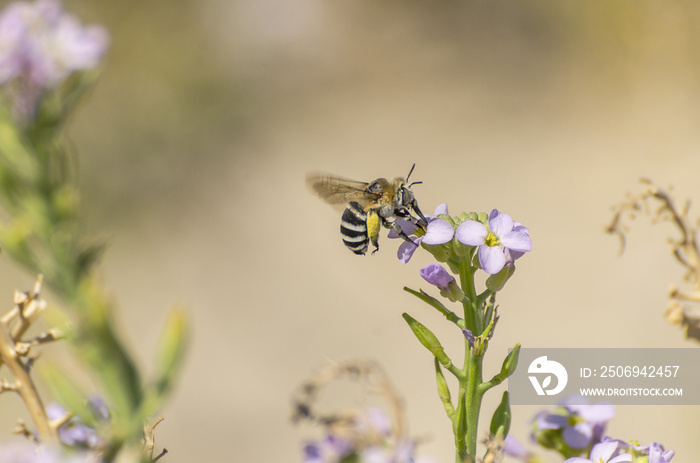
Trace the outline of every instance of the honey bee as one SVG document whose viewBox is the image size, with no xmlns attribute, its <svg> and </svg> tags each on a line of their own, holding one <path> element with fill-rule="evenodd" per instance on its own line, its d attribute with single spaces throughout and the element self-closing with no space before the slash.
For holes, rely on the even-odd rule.
<svg viewBox="0 0 700 463">
<path fill-rule="evenodd" d="M 342 216 L 340 230 L 344 244 L 355 254 L 365 255 L 370 241 L 374 247 L 373 253 L 379 250 L 378 238 L 381 226 L 392 229 L 406 241 L 412 241 L 392 219 L 396 217 L 407 219 L 419 226 L 426 227 L 427 220 L 419 209 L 411 187 L 422 182 L 407 183 L 415 166 L 415 163 L 406 178 L 397 177 L 390 181 L 384 178 L 379 178 L 371 182 L 361 182 L 334 176 L 313 174 L 307 176 L 307 185 L 326 202 L 333 205 L 347 204 Z M 420 219 L 413 217 L 412 210 Z"/>
</svg>

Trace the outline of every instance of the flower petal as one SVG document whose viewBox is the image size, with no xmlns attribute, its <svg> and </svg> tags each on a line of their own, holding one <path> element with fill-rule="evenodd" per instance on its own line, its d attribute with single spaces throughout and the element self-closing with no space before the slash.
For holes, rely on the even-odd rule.
<svg viewBox="0 0 700 463">
<path fill-rule="evenodd" d="M 475 338 L 473 334 L 470 330 L 466 329 L 463 329 L 462 331 L 465 337 L 469 343 L 472 348 L 474 347 Z"/>
<path fill-rule="evenodd" d="M 507 214 L 498 212 L 498 209 L 493 209 L 489 217 L 489 228 L 494 234 L 500 238 L 513 230 L 514 222 L 511 217 Z"/>
<path fill-rule="evenodd" d="M 417 244 L 419 244 L 424 237 L 413 237 L 412 239 L 416 244 L 410 242 L 404 241 L 399 247 L 397 252 L 397 256 L 400 261 L 405 264 L 408 263 L 415 252 L 418 248 Z"/>
<path fill-rule="evenodd" d="M 527 252 L 531 251 L 532 247 L 532 243 L 530 237 L 526 234 L 522 232 L 510 232 L 503 235 L 499 235 L 500 241 L 504 247 L 514 251 L 523 252 Z"/>
<path fill-rule="evenodd" d="M 485 245 L 481 245 L 478 252 L 480 265 L 485 272 L 494 275 L 501 271 L 505 265 L 506 261 L 504 251 L 499 247 L 490 247 Z"/>
<path fill-rule="evenodd" d="M 624 453 L 624 454 L 619 455 L 608 461 L 610 462 L 607 463 L 631 463 L 633 459 L 632 455 L 628 453 Z"/>
<path fill-rule="evenodd" d="M 529 229 L 518 222 L 514 222 L 513 231 L 517 231 L 526 233 L 529 237 Z"/>
<path fill-rule="evenodd" d="M 595 404 L 569 404 L 564 406 L 570 411 L 577 414 L 586 421 L 592 423 L 597 423 L 606 422 L 613 418 L 615 414 L 614 407 L 611 403 L 600 402 Z"/>
<path fill-rule="evenodd" d="M 567 445 L 572 448 L 577 449 L 585 448 L 591 441 L 592 437 L 592 431 L 591 427 L 588 423 L 582 422 L 575 425 L 576 426 L 566 427 L 563 431 L 562 436 Z"/>
<path fill-rule="evenodd" d="M 444 244 L 453 239 L 455 233 L 454 228 L 450 223 L 443 219 L 439 219 L 432 220 L 428 225 L 423 240 L 424 244 L 435 245 Z"/>
<path fill-rule="evenodd" d="M 590 456 L 590 460 L 597 462 L 601 460 L 604 462 L 608 462 L 608 461 L 617 449 L 617 443 L 613 442 L 605 442 L 594 445 L 591 451 Z"/>
<path fill-rule="evenodd" d="M 436 216 L 443 215 L 448 215 L 448 207 L 446 203 L 442 203 L 436 207 L 434 215 Z"/>
<path fill-rule="evenodd" d="M 396 219 L 395 222 L 399 227 L 406 235 L 410 235 L 416 231 L 417 225 L 407 220 L 400 219 Z M 387 236 L 392 239 L 399 238 L 399 236 L 392 227 Z"/>
<path fill-rule="evenodd" d="M 553 414 L 544 412 L 536 416 L 535 420 L 537 429 L 539 430 L 556 429 L 560 429 L 566 427 L 568 424 L 568 417 L 564 416 L 565 415 Z"/>
<path fill-rule="evenodd" d="M 468 220 L 459 225 L 455 234 L 458 241 L 466 245 L 475 246 L 483 245 L 485 243 L 485 239 L 488 233 L 485 226 L 480 222 L 473 220 Z"/>
</svg>

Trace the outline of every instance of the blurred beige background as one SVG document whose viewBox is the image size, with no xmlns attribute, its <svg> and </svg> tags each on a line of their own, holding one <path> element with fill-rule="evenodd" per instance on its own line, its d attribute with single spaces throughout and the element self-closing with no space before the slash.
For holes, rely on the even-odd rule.
<svg viewBox="0 0 700 463">
<path fill-rule="evenodd" d="M 100 83 L 72 123 L 73 138 L 80 151 L 87 229 L 113 242 L 104 260 L 104 279 L 122 308 L 118 321 L 137 358 L 148 368 L 164 314 L 174 302 L 190 307 L 194 335 L 184 375 L 164 414 L 167 420 L 158 428 L 157 443 L 171 450 L 165 461 L 301 462 L 301 439 L 319 436 L 319 429 L 290 425 L 290 396 L 301 380 L 334 360 L 372 357 L 384 365 L 405 400 L 412 433 L 431 438 L 418 452 L 442 462 L 453 461 L 451 429 L 435 392 L 431 358 L 416 341 L 399 315 L 406 310 L 434 329 L 455 358 L 463 343 L 440 316 L 402 290 L 403 285 L 427 288 L 417 271 L 430 260 L 423 254 L 404 266 L 395 259 L 396 242 L 381 238 L 382 252 L 363 258 L 351 254 L 339 240 L 339 214 L 307 191 L 303 180 L 307 171 L 325 171 L 363 180 L 406 174 L 415 161 L 416 194 L 425 212 L 446 201 L 452 212 L 502 210 L 529 227 L 535 245 L 499 298 L 502 316 L 487 362 L 492 372 L 515 341 L 530 347 L 696 347 L 662 319 L 667 285 L 683 276 L 665 248 L 670 225 L 651 226 L 646 219 L 636 221 L 623 258 L 616 238 L 604 234 L 612 206 L 628 191 L 639 191 L 638 177 L 648 175 L 662 185 L 674 185 L 679 199 L 700 198 L 700 4 L 692 1 L 553 0 L 511 1 L 228 0 L 66 1 L 84 22 L 106 24 L 113 36 L 113 46 Z M 678 452 L 675 462 L 693 461 L 700 407 L 639 407 L 620 407 L 608 431 L 617 438 L 660 441 Z M 0 290 L 9 303 L 13 288 L 25 288 L 32 280 L 3 258 Z M 533 407 L 514 407 L 513 435 L 525 439 Z M 484 405 L 484 421 L 488 423 L 500 390 Z"/>
</svg>

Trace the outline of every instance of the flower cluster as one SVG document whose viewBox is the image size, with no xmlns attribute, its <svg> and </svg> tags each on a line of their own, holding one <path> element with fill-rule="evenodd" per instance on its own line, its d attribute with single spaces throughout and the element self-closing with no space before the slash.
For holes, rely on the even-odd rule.
<svg viewBox="0 0 700 463">
<path fill-rule="evenodd" d="M 643 447 L 637 443 L 630 443 L 604 435 L 606 424 L 614 415 L 614 406 L 605 403 L 587 404 L 582 396 L 573 396 L 563 400 L 555 411 L 542 411 L 533 418 L 532 439 L 543 447 L 557 451 L 566 459 L 563 463 L 669 463 L 675 454 L 673 450 L 667 450 L 660 444 L 655 441 Z M 527 463 L 542 461 L 533 453 L 528 451 L 514 438 L 508 435 L 504 447 L 505 453 Z"/>
<path fill-rule="evenodd" d="M 356 417 L 351 424 L 350 429 L 335 430 L 331 429 L 323 439 L 316 441 L 309 441 L 304 446 L 304 463 L 337 463 L 351 461 L 361 463 L 430 463 L 431 461 L 414 457 L 415 441 L 403 437 L 391 443 L 391 422 L 381 409 L 372 407 L 365 410 Z"/>
<path fill-rule="evenodd" d="M 645 446 L 629 444 L 619 440 L 604 437 L 601 442 L 593 446 L 588 458 L 578 457 L 569 458 L 563 463 L 669 463 L 675 454 L 674 450 L 667 450 L 659 443 L 653 442 Z"/>
<path fill-rule="evenodd" d="M 38 0 L 34 3 L 22 2 L 12 2 L 0 15 L 0 86 L 12 83 L 17 85 L 16 105 L 24 105 L 22 109 L 25 113 L 33 111 L 43 91 L 53 88 L 74 72 L 90 70 L 98 66 L 107 48 L 109 40 L 107 32 L 99 26 L 82 27 L 76 18 L 64 12 L 60 3 L 56 0 Z"/>
<path fill-rule="evenodd" d="M 506 265 L 511 265 L 525 253 L 531 251 L 532 245 L 528 229 L 512 219 L 509 215 L 493 209 L 489 215 L 472 213 L 464 213 L 457 217 L 449 217 L 447 204 L 442 204 L 435 210 L 435 216 L 428 217 L 428 223 L 424 233 L 415 237 L 412 243 L 406 242 L 399 247 L 398 256 L 402 263 L 407 263 L 417 248 L 417 244 L 421 243 L 441 261 L 446 261 L 444 252 L 438 252 L 433 246 L 449 245 L 454 240 L 459 244 L 478 249 L 477 253 L 479 265 L 486 273 L 493 275 L 502 271 Z M 417 226 L 409 222 L 402 221 L 399 226 L 408 235 L 422 232 Z M 391 239 L 399 236 L 394 233 L 389 233 Z M 449 252 L 449 249 L 441 249 Z"/>
<path fill-rule="evenodd" d="M 411 238 L 411 242 L 406 241 L 399 246 L 397 256 L 402 263 L 407 263 L 420 245 L 434 255 L 438 262 L 447 263 L 454 274 L 460 274 L 459 263 L 467 260 L 470 267 L 483 269 L 490 276 L 487 282 L 487 289 L 493 293 L 502 289 L 506 282 L 514 274 L 516 260 L 532 249 L 532 244 L 529 234 L 529 230 L 506 214 L 493 209 L 490 214 L 464 213 L 455 217 L 449 216 L 446 203 L 436 207 L 435 216 L 428 216 L 428 223 L 424 230 L 410 221 L 397 221 L 402 231 Z M 431 284 L 439 288 L 442 296 L 453 302 L 463 300 L 464 294 L 463 290 L 445 268 L 438 264 L 431 264 L 420 269 L 421 276 Z M 392 230 L 389 234 L 389 238 L 396 238 L 400 236 Z"/>
</svg>

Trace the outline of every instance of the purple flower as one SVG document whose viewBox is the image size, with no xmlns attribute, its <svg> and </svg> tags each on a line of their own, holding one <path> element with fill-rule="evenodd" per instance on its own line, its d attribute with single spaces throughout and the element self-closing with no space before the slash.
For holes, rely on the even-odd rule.
<svg viewBox="0 0 700 463">
<path fill-rule="evenodd" d="M 561 430 L 561 435 L 566 445 L 573 449 L 583 449 L 592 443 L 595 444 L 601 441 L 606 424 L 614 415 L 614 407 L 610 404 L 604 403 L 590 404 L 581 402 L 587 400 L 581 396 L 571 396 L 561 401 L 562 408 L 556 413 L 542 412 L 535 416 L 535 432 L 546 432 L 550 430 Z"/>
<path fill-rule="evenodd" d="M 627 463 L 632 462 L 632 455 L 628 453 L 625 453 L 615 456 L 618 450 L 618 444 L 615 442 L 605 442 L 594 445 L 590 453 L 589 458 L 576 457 L 567 459 L 564 463 Z"/>
<path fill-rule="evenodd" d="M 391 420 L 381 408 L 377 407 L 368 407 L 358 416 L 355 423 L 358 431 L 361 435 L 378 436 L 385 438 L 389 437 L 391 433 Z"/>
<path fill-rule="evenodd" d="M 354 451 L 352 441 L 330 434 L 321 441 L 308 442 L 304 447 L 304 463 L 333 463 L 340 462 L 346 456 L 350 454 Z"/>
<path fill-rule="evenodd" d="M 664 446 L 656 442 L 653 442 L 646 446 L 631 446 L 631 449 L 633 449 L 637 452 L 648 455 L 648 463 L 669 463 L 675 454 L 674 450 L 665 450 Z"/>
<path fill-rule="evenodd" d="M 419 236 L 412 236 L 413 243 L 409 242 L 405 242 L 400 245 L 397 254 L 399 259 L 403 264 L 409 261 L 421 242 L 430 245 L 438 245 L 448 243 L 454 236 L 454 227 L 447 221 L 438 217 L 440 215 L 448 215 L 448 206 L 444 203 L 438 206 L 435 211 L 435 216 L 427 216 L 428 222 L 425 235 Z M 412 222 L 398 219 L 396 222 L 404 233 L 409 236 L 417 230 L 417 226 Z M 390 238 L 397 238 L 400 236 L 392 229 L 387 236 Z"/>
<path fill-rule="evenodd" d="M 489 216 L 488 227 L 476 220 L 468 220 L 459 225 L 455 234 L 458 241 L 469 246 L 478 246 L 478 253 L 480 265 L 484 271 L 490 274 L 498 274 L 508 261 L 513 261 L 533 248 L 527 228 L 513 221 L 510 216 L 493 209 Z"/>
<path fill-rule="evenodd" d="M 505 454 L 520 460 L 524 461 L 528 461 L 532 455 L 523 445 L 523 444 L 509 434 L 505 439 L 502 448 Z"/>
<path fill-rule="evenodd" d="M 415 441 L 407 439 L 400 439 L 396 444 L 391 447 L 376 445 L 371 445 L 362 450 L 359 460 L 364 463 L 434 463 L 433 460 L 422 458 L 414 458 L 415 446 Z"/>
<path fill-rule="evenodd" d="M 448 273 L 446 269 L 439 264 L 433 263 L 424 267 L 419 270 L 420 275 L 428 282 L 438 287 L 442 295 L 452 301 L 459 301 L 463 300 L 464 296 L 462 289 L 458 286 L 454 277 Z"/>
<path fill-rule="evenodd" d="M 456 283 L 455 278 L 449 274 L 447 270 L 439 264 L 433 263 L 424 267 L 419 270 L 419 274 L 429 283 L 438 287 L 441 291 L 448 292 L 450 283 Z"/>
<path fill-rule="evenodd" d="M 74 72 L 88 70 L 97 67 L 108 45 L 108 35 L 104 29 L 96 26 L 82 27 L 76 18 L 64 12 L 59 0 L 38 0 L 34 3 L 22 2 L 11 2 L 0 15 L 0 85 L 16 80 L 22 84 L 20 88 L 22 93 L 17 95 L 16 105 L 24 105 L 26 113 L 32 111 L 42 91 L 54 87 Z"/>
<path fill-rule="evenodd" d="M 102 446 L 104 442 L 97 434 L 94 429 L 80 422 L 78 418 L 72 418 L 62 425 L 59 429 L 59 438 L 63 444 L 73 447 L 78 447 L 90 449 L 96 449 Z M 50 420 L 57 420 L 67 416 L 67 410 L 58 404 L 54 403 L 46 406 L 46 412 Z"/>
</svg>

